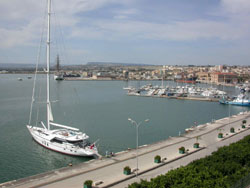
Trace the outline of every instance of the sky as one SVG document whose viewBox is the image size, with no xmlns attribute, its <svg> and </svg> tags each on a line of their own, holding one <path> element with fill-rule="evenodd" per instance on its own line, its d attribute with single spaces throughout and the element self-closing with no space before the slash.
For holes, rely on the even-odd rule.
<svg viewBox="0 0 250 188">
<path fill-rule="evenodd" d="M 219 65 L 223 64 L 232 65 L 250 65 L 250 0 L 244 0 L 132 0 L 52 0 L 52 26 L 52 32 L 51 36 L 52 54 L 51 61 L 55 62 L 55 56 L 58 52 L 64 64 L 84 64 L 88 62 L 110 62 L 167 65 Z M 45 47 L 41 46 L 42 52 L 38 54 L 41 38 L 45 45 L 46 30 L 46 8 L 47 0 L 0 0 L 0 63 L 10 63 L 35 64 L 37 57 L 44 56 Z"/>
</svg>

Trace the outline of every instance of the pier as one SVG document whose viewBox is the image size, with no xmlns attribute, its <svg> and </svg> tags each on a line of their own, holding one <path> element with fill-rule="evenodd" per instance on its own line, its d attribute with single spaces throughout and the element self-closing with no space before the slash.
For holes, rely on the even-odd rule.
<svg viewBox="0 0 250 188">
<path fill-rule="evenodd" d="M 199 159 L 208 155 L 215 151 L 220 147 L 224 146 L 237 141 L 250 134 L 250 112 L 245 112 L 233 116 L 209 122 L 208 123 L 196 126 L 177 137 L 169 137 L 168 139 L 148 145 L 141 146 L 138 150 L 139 162 L 138 169 L 136 168 L 136 149 L 130 149 L 114 154 L 114 156 L 106 157 L 101 157 L 98 159 L 94 159 L 88 162 L 79 164 L 33 176 L 0 184 L 1 188 L 15 187 L 20 188 L 35 187 L 52 188 L 61 187 L 59 188 L 78 187 L 83 187 L 84 180 L 93 180 L 94 187 L 125 187 L 133 182 L 138 181 L 141 179 L 149 179 L 173 169 L 186 165 L 194 160 Z M 126 166 L 130 166 L 133 174 L 127 175 L 123 174 L 123 168 Z M 159 154 L 163 160 L 161 163 L 154 163 L 154 157 Z M 179 151 L 179 147 L 185 147 L 185 153 L 180 155 Z M 198 141 L 200 145 L 198 148 L 194 148 L 193 145 Z M 243 128 L 242 124 L 243 119 L 247 122 Z M 233 126 L 235 132 L 231 134 L 230 130 Z M 138 178 L 135 173 L 137 169 L 138 171 Z M 219 138 L 219 133 L 222 133 L 222 137 Z"/>
<path fill-rule="evenodd" d="M 184 100 L 188 100 L 203 101 L 213 102 L 217 102 L 221 99 L 217 98 L 213 98 L 201 97 L 187 97 L 189 96 L 185 97 L 170 96 L 162 95 L 161 96 L 155 95 L 141 95 L 131 94 L 127 94 L 130 96 L 148 97 L 161 98 L 175 99 Z"/>
</svg>

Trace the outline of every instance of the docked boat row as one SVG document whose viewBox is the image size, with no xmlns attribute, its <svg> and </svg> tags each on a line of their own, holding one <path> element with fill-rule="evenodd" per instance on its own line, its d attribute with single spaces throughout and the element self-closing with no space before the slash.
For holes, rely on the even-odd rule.
<svg viewBox="0 0 250 188">
<path fill-rule="evenodd" d="M 234 86 L 238 89 L 240 89 L 241 92 L 250 92 L 250 84 L 242 84 Z"/>
<path fill-rule="evenodd" d="M 198 87 L 193 85 L 179 86 L 173 87 L 175 86 L 153 86 L 152 84 L 148 84 L 143 86 L 138 89 L 139 88 L 127 87 L 122 89 L 127 90 L 127 94 L 130 95 L 134 96 L 163 97 L 181 99 L 201 100 L 214 101 L 218 101 L 222 104 L 227 104 L 243 106 L 250 106 L 250 101 L 245 91 L 241 89 L 241 93 L 237 96 L 231 97 L 228 96 L 226 92 L 210 87 L 211 88 Z"/>
<path fill-rule="evenodd" d="M 123 88 L 128 90 L 128 95 L 147 96 L 167 96 L 182 97 L 211 98 L 219 98 L 227 94 L 226 93 L 226 92 L 219 90 L 215 88 L 205 88 L 194 86 L 188 86 L 190 85 L 182 86 L 178 86 L 174 87 L 168 86 L 165 87 L 161 86 L 154 86 L 150 84 L 148 84 L 138 89 L 134 88 Z"/>
</svg>

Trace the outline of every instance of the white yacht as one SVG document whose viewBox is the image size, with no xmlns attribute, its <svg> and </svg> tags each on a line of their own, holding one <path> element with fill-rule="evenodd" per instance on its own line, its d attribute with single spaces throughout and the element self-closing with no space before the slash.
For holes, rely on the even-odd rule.
<svg viewBox="0 0 250 188">
<path fill-rule="evenodd" d="M 28 129 L 35 141 L 44 147 L 58 152 L 70 155 L 79 156 L 94 156 L 98 155 L 97 147 L 95 143 L 90 144 L 88 141 L 88 136 L 84 133 L 80 132 L 79 129 L 64 125 L 60 124 L 54 122 L 52 113 L 50 97 L 50 38 L 50 27 L 51 5 L 51 0 L 48 0 L 48 20 L 47 43 L 47 66 L 46 70 L 47 76 L 47 99 L 46 104 L 47 108 L 47 118 L 46 123 L 40 121 L 41 127 L 33 126 L 31 122 L 33 104 L 34 102 L 36 77 L 37 77 L 37 72 L 38 62 L 36 68 L 36 73 L 34 79 L 33 92 L 31 106 L 29 122 L 27 126 Z"/>
<path fill-rule="evenodd" d="M 55 125 L 58 127 L 63 127 L 65 128 L 51 130 L 46 127 L 43 122 L 40 123 L 44 126 L 42 127 L 37 127 L 29 125 L 27 125 L 27 127 L 35 141 L 46 148 L 62 153 L 70 155 L 79 156 L 93 156 L 98 155 L 98 152 L 96 147 L 95 144 L 91 144 L 88 142 L 88 138 L 89 138 L 86 134 L 79 131 L 78 129 L 66 126 L 58 125 L 54 123 L 50 122 L 51 125 Z"/>
</svg>

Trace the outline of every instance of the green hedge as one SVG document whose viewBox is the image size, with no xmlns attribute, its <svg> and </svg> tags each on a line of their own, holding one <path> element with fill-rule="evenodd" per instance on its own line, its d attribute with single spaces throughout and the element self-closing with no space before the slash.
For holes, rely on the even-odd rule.
<svg viewBox="0 0 250 188">
<path fill-rule="evenodd" d="M 169 171 L 167 174 L 158 176 L 150 181 L 141 180 L 141 183 L 134 183 L 128 186 L 131 188 L 171 188 L 169 187 L 178 188 L 207 188 L 211 187 L 216 188 L 228 188 L 235 184 L 238 180 L 250 173 L 250 136 L 245 137 L 245 138 L 238 142 L 218 149 L 218 151 L 214 152 L 209 156 L 195 161 L 184 167 Z"/>
</svg>

